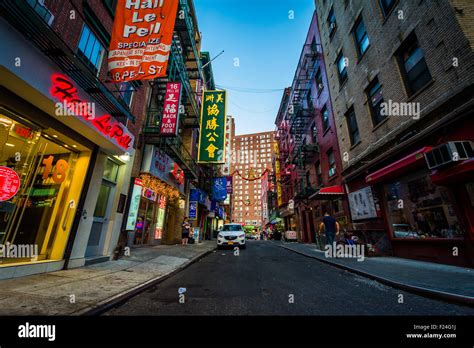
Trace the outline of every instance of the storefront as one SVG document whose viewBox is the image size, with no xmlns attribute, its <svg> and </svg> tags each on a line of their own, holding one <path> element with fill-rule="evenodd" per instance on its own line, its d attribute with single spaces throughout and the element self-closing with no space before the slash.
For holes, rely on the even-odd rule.
<svg viewBox="0 0 474 348">
<path fill-rule="evenodd" d="M 47 57 L 7 23 L 0 18 L 0 36 L 10 43 L 8 53 L 0 55 L 0 166 L 3 172 L 19 179 L 13 181 L 2 178 L 1 189 L 11 187 L 11 183 L 18 183 L 17 192 L 12 196 L 3 195 L 0 204 L 0 244 L 18 247 L 32 246 L 36 253 L 29 255 L 2 255 L 0 267 L 0 279 L 82 266 L 90 260 L 109 260 L 113 253 L 119 236 L 123 210 L 123 203 L 129 184 L 123 179 L 130 175 L 134 152 L 133 147 L 134 137 L 124 125 L 108 115 L 105 109 Z M 22 59 L 22 66 L 15 65 L 17 55 Z"/>
<path fill-rule="evenodd" d="M 165 152 L 153 145 L 147 144 L 145 146 L 139 181 L 141 185 L 138 204 L 131 203 L 127 226 L 126 228 L 129 232 L 129 244 L 134 246 L 164 244 L 174 243 L 180 240 L 181 232 L 179 227 L 184 216 L 185 204 L 185 180 L 183 171 Z"/>
<path fill-rule="evenodd" d="M 430 170 L 427 166 L 426 156 L 434 151 L 434 147 L 425 146 L 370 174 L 366 177 L 366 182 L 372 184 L 378 196 L 382 197 L 382 211 L 394 256 L 464 266 L 472 266 L 473 258 L 472 242 L 473 238 L 472 217 L 474 213 L 474 201 L 472 191 L 474 176 L 472 158 L 455 161 L 443 166 L 436 170 Z"/>
</svg>

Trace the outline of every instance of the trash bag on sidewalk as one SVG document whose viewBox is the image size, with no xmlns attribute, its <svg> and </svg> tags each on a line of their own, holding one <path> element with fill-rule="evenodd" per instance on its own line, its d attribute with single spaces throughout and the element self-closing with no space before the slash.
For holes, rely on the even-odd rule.
<svg viewBox="0 0 474 348">
<path fill-rule="evenodd" d="M 188 244 L 195 244 L 195 239 L 191 237 L 189 237 L 188 240 Z"/>
</svg>

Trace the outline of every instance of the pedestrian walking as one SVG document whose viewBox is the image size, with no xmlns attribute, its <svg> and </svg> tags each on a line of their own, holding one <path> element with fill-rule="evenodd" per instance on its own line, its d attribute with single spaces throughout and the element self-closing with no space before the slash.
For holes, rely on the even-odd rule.
<svg viewBox="0 0 474 348">
<path fill-rule="evenodd" d="M 188 241 L 191 227 L 191 225 L 188 221 L 188 217 L 185 217 L 182 224 L 182 245 L 188 245 Z"/>
<path fill-rule="evenodd" d="M 339 228 L 340 228 L 339 224 L 334 217 L 330 216 L 329 212 L 325 212 L 321 223 L 319 227 L 319 233 L 321 234 L 323 228 L 324 228 L 326 237 L 326 244 L 328 244 L 332 246 L 334 241 L 335 237 L 339 235 Z"/>
</svg>

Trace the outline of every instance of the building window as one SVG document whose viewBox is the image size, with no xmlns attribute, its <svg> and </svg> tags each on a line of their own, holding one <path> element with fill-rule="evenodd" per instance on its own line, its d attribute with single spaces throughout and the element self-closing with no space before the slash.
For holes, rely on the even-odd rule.
<svg viewBox="0 0 474 348">
<path fill-rule="evenodd" d="M 373 122 L 374 127 L 384 120 L 386 116 L 381 114 L 381 105 L 383 102 L 383 96 L 382 87 L 378 80 L 378 78 L 374 78 L 374 80 L 370 84 L 366 91 L 371 114 Z"/>
<path fill-rule="evenodd" d="M 360 17 L 356 23 L 355 28 L 354 26 L 353 34 L 359 58 L 364 54 L 369 46 L 369 40 L 368 36 L 362 17 Z"/>
<path fill-rule="evenodd" d="M 322 172 L 321 168 L 321 164 L 319 161 L 316 165 L 317 184 L 317 185 L 322 186 L 323 184 Z"/>
<path fill-rule="evenodd" d="M 328 129 L 330 125 L 329 118 L 329 112 L 326 106 L 324 106 L 321 112 L 321 115 L 323 127 L 323 132 L 324 132 Z"/>
<path fill-rule="evenodd" d="M 328 28 L 329 32 L 329 36 L 331 37 L 333 36 L 335 32 L 337 27 L 336 22 L 336 18 L 334 13 L 334 9 L 333 6 L 329 12 L 329 14 L 327 20 Z"/>
<path fill-rule="evenodd" d="M 99 72 L 104 52 L 104 48 L 86 24 L 84 24 L 83 28 L 79 42 L 78 49 L 78 54 L 93 71 Z"/>
<path fill-rule="evenodd" d="M 379 0 L 380 4 L 384 17 L 387 17 L 391 12 L 398 1 L 399 0 Z"/>
<path fill-rule="evenodd" d="M 347 112 L 345 116 L 346 116 L 347 125 L 350 139 L 351 145 L 354 145 L 360 142 L 360 136 L 355 113 L 353 106 Z"/>
<path fill-rule="evenodd" d="M 415 35 L 413 34 L 408 37 L 398 52 L 398 58 L 404 79 L 409 95 L 412 95 L 425 86 L 432 78 L 425 60 L 424 55 L 419 45 Z"/>
<path fill-rule="evenodd" d="M 119 86 L 119 92 L 120 96 L 125 103 L 130 107 L 131 105 L 132 100 L 133 92 L 134 89 L 132 84 L 128 82 L 124 82 L 126 83 L 121 83 Z"/>
<path fill-rule="evenodd" d="M 317 130 L 316 123 L 313 123 L 311 129 L 311 142 L 314 144 L 318 143 L 317 142 L 317 136 L 318 132 Z"/>
<path fill-rule="evenodd" d="M 332 149 L 330 149 L 327 153 L 329 168 L 328 173 L 330 178 L 336 174 L 336 165 L 335 160 L 334 153 Z"/>
<path fill-rule="evenodd" d="M 341 51 L 338 56 L 336 60 L 336 63 L 338 71 L 339 82 L 342 84 L 347 78 L 347 67 L 346 60 L 344 56 L 342 51 Z"/>
<path fill-rule="evenodd" d="M 54 17 L 51 12 L 46 7 L 44 3 L 44 0 L 27 0 L 27 2 L 36 12 L 50 27 L 54 19 Z"/>
<path fill-rule="evenodd" d="M 321 68 L 319 68 L 316 74 L 316 81 L 318 94 L 320 94 L 324 87 L 322 75 Z"/>
</svg>

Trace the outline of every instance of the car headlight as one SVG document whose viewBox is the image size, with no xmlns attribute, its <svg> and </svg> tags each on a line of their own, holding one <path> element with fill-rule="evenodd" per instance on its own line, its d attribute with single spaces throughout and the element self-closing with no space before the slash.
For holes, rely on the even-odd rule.
<svg viewBox="0 0 474 348">
<path fill-rule="evenodd" d="M 218 237 L 219 238 L 223 238 L 223 234 L 222 236 L 219 232 Z"/>
</svg>

